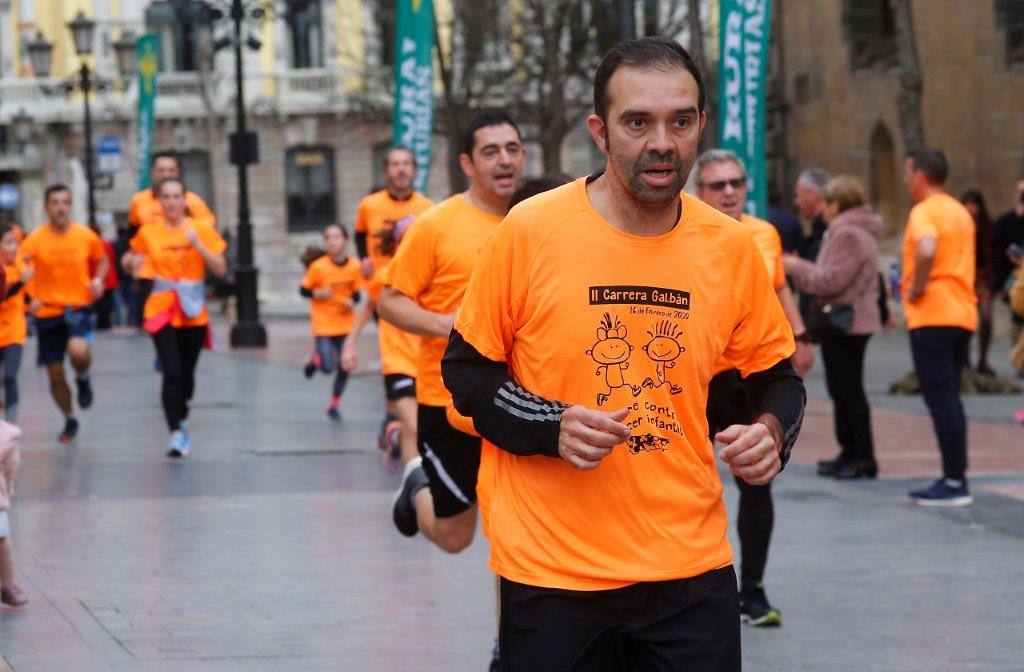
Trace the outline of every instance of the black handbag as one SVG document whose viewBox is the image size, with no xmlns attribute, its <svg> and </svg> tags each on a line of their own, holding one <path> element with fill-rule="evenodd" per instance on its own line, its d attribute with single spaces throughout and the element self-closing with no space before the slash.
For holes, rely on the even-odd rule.
<svg viewBox="0 0 1024 672">
<path fill-rule="evenodd" d="M 854 309 L 851 304 L 841 303 L 825 303 L 813 302 L 809 311 L 807 328 L 814 334 L 818 336 L 825 335 L 837 335 L 850 336 L 853 327 Z"/>
</svg>

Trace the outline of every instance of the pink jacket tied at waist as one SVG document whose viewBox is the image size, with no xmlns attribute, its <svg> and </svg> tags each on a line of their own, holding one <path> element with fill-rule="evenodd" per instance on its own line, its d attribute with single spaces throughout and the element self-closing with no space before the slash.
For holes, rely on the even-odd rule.
<svg viewBox="0 0 1024 672">
<path fill-rule="evenodd" d="M 882 226 L 882 221 L 867 204 L 843 212 L 830 224 L 816 262 L 793 258 L 786 262 L 787 275 L 797 290 L 815 298 L 818 303 L 838 303 L 852 305 L 854 310 L 852 334 L 859 335 L 874 333 L 880 330 L 879 292 L 877 236 Z"/>
<path fill-rule="evenodd" d="M 14 487 L 15 477 L 20 465 L 20 457 L 19 440 L 22 434 L 20 428 L 5 421 L 0 421 L 0 509 L 9 509 L 11 500 L 14 494 Z"/>
</svg>

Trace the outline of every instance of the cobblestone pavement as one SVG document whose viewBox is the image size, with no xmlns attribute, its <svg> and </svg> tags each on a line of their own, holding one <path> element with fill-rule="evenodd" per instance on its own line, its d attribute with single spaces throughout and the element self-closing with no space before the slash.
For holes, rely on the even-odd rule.
<svg viewBox="0 0 1024 672">
<path fill-rule="evenodd" d="M 310 346 L 305 323 L 284 321 L 271 324 L 271 347 L 267 352 L 231 353 L 223 349 L 203 355 L 192 425 L 197 447 L 188 461 L 170 462 L 162 456 L 164 433 L 150 344 L 124 331 L 96 337 L 95 407 L 84 414 L 79 442 L 66 448 L 55 443 L 59 420 L 29 346 L 22 374 L 23 466 L 13 513 L 18 579 L 32 601 L 24 610 L 0 610 L 0 654 L 15 670 L 367 670 L 484 671 L 494 634 L 493 582 L 485 567 L 486 545 L 482 539 L 458 557 L 442 554 L 420 539 L 404 540 L 390 527 L 389 502 L 397 478 L 385 473 L 372 446 L 382 412 L 381 382 L 373 374 L 372 336 L 361 344 L 365 368 L 349 383 L 343 425 L 330 425 L 322 416 L 329 380 L 303 381 L 296 366 Z M 935 472 L 938 462 L 928 420 L 917 398 L 892 399 L 880 391 L 909 366 L 905 338 L 895 335 L 874 340 L 869 375 L 883 476 L 877 481 L 842 485 L 813 476 L 812 460 L 833 453 L 830 409 L 817 372 L 807 382 L 813 398 L 796 460 L 776 484 L 777 524 L 767 579 L 769 595 L 784 612 L 785 625 L 776 631 L 743 631 L 747 670 L 1021 670 L 1024 629 L 1016 609 L 1024 575 L 1024 430 L 1007 419 L 1022 398 L 968 399 L 977 503 L 972 509 L 935 513 L 908 507 L 904 492 Z"/>
</svg>

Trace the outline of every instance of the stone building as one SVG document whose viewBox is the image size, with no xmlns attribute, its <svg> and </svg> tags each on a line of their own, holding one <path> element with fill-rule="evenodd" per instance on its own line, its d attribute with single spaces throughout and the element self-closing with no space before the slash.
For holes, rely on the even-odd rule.
<svg viewBox="0 0 1024 672">
<path fill-rule="evenodd" d="M 889 234 L 901 229 L 910 205 L 900 180 L 904 150 L 896 110 L 899 74 L 895 56 L 895 28 L 887 0 L 775 0 L 774 50 L 771 68 L 773 100 L 769 137 L 771 176 L 790 195 L 797 172 L 811 165 L 855 175 L 864 181 L 878 210 L 885 216 Z M 944 150 L 951 164 L 949 191 L 957 195 L 970 188 L 982 189 L 994 214 L 1011 207 L 1015 182 L 1024 177 L 1024 0 L 919 0 L 911 3 L 920 59 L 924 73 L 923 118 L 926 143 Z"/>
</svg>

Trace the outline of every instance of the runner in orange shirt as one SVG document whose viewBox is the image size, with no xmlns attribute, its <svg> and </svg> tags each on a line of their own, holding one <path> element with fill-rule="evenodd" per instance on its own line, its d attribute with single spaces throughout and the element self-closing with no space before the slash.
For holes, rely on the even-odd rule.
<svg viewBox="0 0 1024 672">
<path fill-rule="evenodd" d="M 452 400 L 441 379 L 440 363 L 458 306 L 485 241 L 504 215 L 510 198 L 517 189 L 525 162 L 525 150 L 517 126 L 504 112 L 481 112 L 472 119 L 466 131 L 459 163 L 470 181 L 469 189 L 440 203 L 418 217 L 398 249 L 378 307 L 383 318 L 403 330 L 421 336 L 416 389 L 419 457 L 407 463 L 394 506 L 394 522 L 401 533 L 409 537 L 420 531 L 441 549 L 454 554 L 471 544 L 477 524 L 477 475 L 480 464 L 480 439 L 451 426 L 445 409 Z"/>
<path fill-rule="evenodd" d="M 513 209 L 489 238 L 466 291 L 441 366 L 455 405 L 495 450 L 495 484 L 490 511 L 491 569 L 502 575 L 501 640 L 503 670 L 541 672 L 611 665 L 620 651 L 624 670 L 740 670 L 738 602 L 721 487 L 705 416 L 708 383 L 721 363 L 742 371 L 757 410 L 753 424 L 731 426 L 718 434 L 719 458 L 737 475 L 757 485 L 770 482 L 785 462 L 802 418 L 805 391 L 789 360 L 795 344 L 756 246 L 742 225 L 681 191 L 693 164 L 705 118 L 701 73 L 683 48 L 665 37 L 621 42 L 606 55 L 595 77 L 595 113 L 587 122 L 593 140 L 608 157 L 606 171 L 532 198 Z"/>
<path fill-rule="evenodd" d="M 0 225 L 0 256 L 6 285 L 0 305 L 0 364 L 3 368 L 4 408 L 4 419 L 17 425 L 19 399 L 18 374 L 27 333 L 27 325 L 24 286 L 34 275 L 33 269 L 25 265 L 18 255 L 19 235 L 13 224 Z"/>
<path fill-rule="evenodd" d="M 383 161 L 383 173 L 386 183 L 386 187 L 363 198 L 359 203 L 354 231 L 357 251 L 361 261 L 364 278 L 368 279 L 385 266 L 394 255 L 394 240 L 393 231 L 397 223 L 407 217 L 421 214 L 434 204 L 432 200 L 414 190 L 413 183 L 417 170 L 414 153 L 407 147 L 397 146 L 391 148 L 385 153 Z"/>
<path fill-rule="evenodd" d="M 384 381 L 387 418 L 378 442 L 386 468 L 390 471 L 396 471 L 417 457 L 416 426 L 417 407 L 415 382 L 419 352 L 419 337 L 401 330 L 385 320 L 379 320 L 377 324 L 381 371 Z M 342 364 L 348 372 L 354 370 L 358 363 L 357 343 L 362 330 L 375 313 L 383 286 L 390 280 L 390 263 L 375 272 L 366 285 L 367 296 L 356 315 L 354 325 L 342 348 Z M 393 234 L 397 239 L 404 227 L 398 226 Z"/>
<path fill-rule="evenodd" d="M 977 297 L 975 291 L 975 226 L 969 210 L 942 189 L 948 174 L 948 164 L 943 152 L 933 149 L 912 150 L 905 159 L 903 178 L 914 206 L 910 212 L 903 240 L 902 269 L 902 291 L 913 360 L 923 396 L 932 419 L 942 459 L 943 476 L 929 487 L 908 493 L 915 504 L 930 506 L 969 506 L 973 501 L 967 482 L 967 420 L 960 397 L 960 378 L 962 370 L 968 367 L 968 351 L 971 335 L 978 327 Z"/>
<path fill-rule="evenodd" d="M 323 236 L 326 253 L 310 264 L 300 286 L 301 295 L 311 300 L 310 322 L 315 344 L 315 354 L 303 369 L 306 377 L 311 379 L 317 369 L 327 375 L 335 374 L 331 398 L 326 410 L 327 417 L 334 422 L 341 421 L 340 405 L 349 372 L 340 362 L 340 351 L 352 328 L 354 321 L 353 309 L 363 285 L 360 263 L 347 254 L 348 238 L 347 232 L 341 225 L 333 224 L 324 229 Z"/>
<path fill-rule="evenodd" d="M 144 307 L 144 328 L 151 334 L 162 370 L 161 399 L 170 436 L 165 453 L 171 458 L 185 458 L 193 447 L 187 422 L 190 402 L 195 390 L 195 371 L 201 351 L 209 341 L 209 314 L 205 304 L 205 275 L 207 270 L 221 278 L 228 272 L 225 257 L 226 242 L 208 221 L 191 219 L 186 213 L 186 188 L 179 178 L 167 178 L 155 187 L 164 211 L 164 220 L 142 226 L 131 242 L 134 263 L 147 262 L 154 271 L 154 284 Z"/>
<path fill-rule="evenodd" d="M 743 223 L 757 246 L 781 306 L 793 330 L 797 344 L 792 363 L 802 377 L 814 361 L 813 347 L 796 302 L 787 283 L 782 262 L 782 243 L 776 228 L 768 222 L 743 212 L 747 202 L 748 188 L 746 169 L 741 159 L 733 151 L 717 149 L 704 152 L 696 162 L 697 197 L 721 212 Z M 781 624 L 781 612 L 768 602 L 763 583 L 774 519 L 774 508 L 770 485 L 752 485 L 738 477 L 734 479 L 740 492 L 736 526 L 740 541 L 740 611 L 743 622 L 755 626 L 775 626 Z M 713 378 L 709 387 L 708 416 L 710 429 L 713 433 L 737 422 L 748 424 L 751 420 L 739 372 L 727 369 Z"/>
<path fill-rule="evenodd" d="M 181 166 L 177 153 L 170 151 L 162 151 L 153 155 L 151 162 L 150 183 L 152 187 L 136 192 L 131 198 L 127 219 L 132 228 L 131 236 L 135 235 L 144 225 L 152 223 L 164 223 L 164 212 L 156 191 L 157 185 L 168 179 L 182 179 Z M 186 191 L 185 198 L 186 216 L 197 222 L 216 226 L 216 217 L 201 197 L 193 192 Z M 128 269 L 135 279 L 137 298 L 140 305 L 145 303 L 148 294 L 152 287 L 154 272 L 152 268 L 144 259 L 140 259 L 137 267 Z"/>
<path fill-rule="evenodd" d="M 93 392 L 89 375 L 91 356 L 89 341 L 93 326 L 92 303 L 101 296 L 108 263 L 100 238 L 87 227 L 71 220 L 71 193 L 65 185 L 53 184 L 44 191 L 44 205 L 48 221 L 28 234 L 18 251 L 22 259 L 33 268 L 35 274 L 25 287 L 31 299 L 30 309 L 35 318 L 38 337 L 38 364 L 47 369 L 52 396 L 65 418 L 65 426 L 58 438 L 61 443 L 68 443 L 77 435 L 79 424 L 74 414 L 71 392 L 65 377 L 64 358 L 67 353 L 75 373 L 79 407 L 87 410 L 93 403 Z"/>
</svg>

